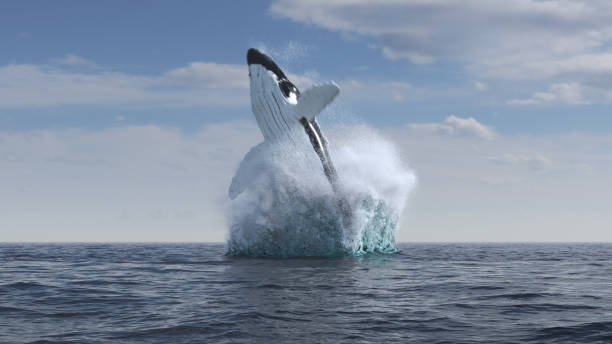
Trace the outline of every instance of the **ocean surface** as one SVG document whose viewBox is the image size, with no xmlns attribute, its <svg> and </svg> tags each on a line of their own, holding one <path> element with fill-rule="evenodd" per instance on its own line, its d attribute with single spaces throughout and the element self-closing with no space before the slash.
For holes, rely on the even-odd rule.
<svg viewBox="0 0 612 344">
<path fill-rule="evenodd" d="M 227 256 L 224 244 L 0 244 L 0 343 L 612 343 L 612 244 L 400 244 L 398 254 L 335 258 L 239 258 Z"/>
</svg>

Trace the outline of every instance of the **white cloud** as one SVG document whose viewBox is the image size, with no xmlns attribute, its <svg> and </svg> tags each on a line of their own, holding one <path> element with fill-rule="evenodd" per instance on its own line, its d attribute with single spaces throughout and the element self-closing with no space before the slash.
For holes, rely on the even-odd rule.
<svg viewBox="0 0 612 344">
<path fill-rule="evenodd" d="M 519 155 L 510 153 L 506 153 L 501 155 L 489 157 L 489 161 L 490 160 L 498 164 L 505 165 L 516 165 L 525 164 L 533 169 L 540 170 L 551 166 L 552 162 L 547 158 L 543 156 L 538 154 L 534 155 Z"/>
<path fill-rule="evenodd" d="M 528 105 L 549 103 L 578 105 L 579 104 L 587 104 L 590 102 L 583 97 L 583 87 L 577 83 L 555 83 L 557 84 L 552 84 L 547 92 L 535 92 L 530 98 L 520 99 L 513 99 L 508 101 L 508 105 Z"/>
<path fill-rule="evenodd" d="M 188 134 L 175 129 L 153 126 L 129 126 L 93 131 L 71 129 L 0 133 L 0 237 L 4 241 L 197 241 L 224 241 L 227 226 L 225 219 L 227 188 L 239 162 L 247 150 L 262 139 L 254 121 L 211 124 L 196 132 Z M 612 220 L 609 208 L 612 162 L 609 155 L 612 139 L 610 135 L 592 136 L 581 135 L 511 136 L 498 135 L 494 141 L 483 141 L 477 136 L 435 135 L 406 126 L 402 128 L 379 130 L 394 142 L 402 156 L 419 174 L 419 188 L 411 198 L 398 233 L 399 241 L 612 241 L 608 226 Z"/>
<path fill-rule="evenodd" d="M 225 206 L 227 202 L 227 189 L 236 165 L 249 148 L 262 139 L 254 123 L 233 122 L 209 125 L 194 134 L 187 134 L 175 129 L 152 126 L 130 126 L 94 131 L 70 129 L 21 132 L 0 132 L 0 237 L 4 241 L 223 241 L 225 236 Z"/>
<path fill-rule="evenodd" d="M 183 82 L 193 87 L 234 89 L 245 89 L 249 88 L 248 70 L 245 65 L 237 65 L 199 62 L 191 62 L 188 66 L 172 70 L 165 73 L 163 79 L 158 82 L 166 82 L 171 84 L 175 82 Z"/>
<path fill-rule="evenodd" d="M 342 36 L 361 37 L 368 46 L 374 46 L 390 59 L 407 59 L 416 64 L 429 64 L 441 61 L 463 66 L 473 78 L 498 80 L 527 83 L 531 81 L 546 80 L 552 84 L 583 84 L 606 96 L 599 96 L 587 99 L 556 96 L 559 103 L 572 104 L 583 104 L 587 102 L 610 102 L 612 91 L 610 83 L 602 83 L 602 79 L 612 77 L 612 8 L 612 4 L 603 0 L 586 1 L 576 0 L 509 0 L 502 3 L 485 0 L 452 1 L 394 0 L 317 0 L 311 1 L 275 0 L 269 10 L 277 16 L 339 32 Z M 534 104 L 544 102 L 536 98 L 530 99 L 516 99 L 513 104 Z M 476 90 L 483 90 L 485 85 L 479 80 L 475 85 Z"/>
<path fill-rule="evenodd" d="M 414 131 L 437 133 L 453 136 L 461 136 L 474 137 L 486 140 L 491 140 L 497 137 L 497 134 L 493 128 L 482 124 L 472 117 L 463 118 L 452 115 L 440 123 L 415 123 L 407 125 L 408 128 Z"/>
<path fill-rule="evenodd" d="M 422 91 L 414 87 L 409 83 L 401 81 L 368 81 L 353 79 L 345 79 L 337 82 L 340 88 L 342 99 L 348 99 L 357 102 L 385 103 L 392 102 L 401 103 L 421 96 Z"/>
<path fill-rule="evenodd" d="M 246 65 L 225 64 L 206 62 L 192 62 L 186 66 L 170 70 L 160 75 L 137 75 L 110 71 L 92 62 L 73 55 L 66 55 L 68 57 L 54 60 L 56 65 L 30 65 L 22 64 L 0 67 L 0 108 L 25 108 L 48 107 L 67 105 L 127 105 L 143 107 L 222 106 L 242 107 L 249 104 L 249 87 L 248 70 Z M 403 102 L 414 97 L 417 91 L 411 84 L 400 81 L 379 81 L 344 79 L 338 81 L 343 99 L 373 102 Z M 329 81 L 316 73 L 296 74 L 287 72 L 287 75 L 294 84 L 303 90 L 318 82 Z"/>
<path fill-rule="evenodd" d="M 385 0 L 381 1 L 365 0 L 321 0 L 305 2 L 294 0 L 279 0 L 272 3 L 271 10 L 274 14 L 337 31 L 376 37 L 385 55 L 391 58 L 407 58 L 416 63 L 429 63 L 439 60 L 458 60 L 474 62 L 481 66 L 508 67 L 518 61 L 533 61 L 543 67 L 548 62 L 553 62 L 559 66 L 547 68 L 549 73 L 557 73 L 583 69 L 598 70 L 610 70 L 610 62 L 604 49 L 612 37 L 612 23 L 608 20 L 612 12 L 612 6 L 606 1 L 578 1 L 556 0 L 543 1 L 525 0 L 510 0 L 501 4 L 484 0 L 472 0 L 463 2 L 410 0 L 406 1 Z M 599 64 L 583 64 L 587 60 L 597 60 Z"/>
<path fill-rule="evenodd" d="M 478 91 L 484 91 L 488 89 L 487 85 L 479 81 L 474 81 L 474 88 Z"/>
<path fill-rule="evenodd" d="M 44 107 L 79 104 L 105 105 L 114 104 L 129 104 L 143 106 L 242 106 L 248 104 L 248 72 L 246 66 L 240 65 L 194 62 L 187 66 L 169 71 L 158 76 L 138 75 L 94 69 L 83 71 L 76 71 L 56 66 L 36 65 L 8 65 L 0 68 L 0 108 Z M 68 57 L 71 67 L 78 63 L 82 66 L 78 58 Z"/>
<path fill-rule="evenodd" d="M 384 55 L 388 58 L 394 60 L 405 58 L 410 60 L 413 64 L 430 64 L 436 61 L 436 60 L 433 56 L 421 54 L 413 51 L 399 51 L 385 46 L 382 50 Z"/>
<path fill-rule="evenodd" d="M 612 216 L 609 209 L 612 182 L 612 160 L 609 155 L 612 139 L 610 135 L 561 134 L 537 135 L 500 135 L 493 141 L 484 141 L 474 137 L 457 137 L 412 130 L 408 127 L 385 130 L 394 141 L 419 176 L 419 186 L 410 200 L 398 234 L 398 241 L 612 241 L 612 233 L 608 229 Z"/>
<path fill-rule="evenodd" d="M 513 61 L 505 61 L 504 57 L 496 61 L 490 61 L 489 68 L 485 74 L 491 76 L 496 76 L 511 79 L 541 79 L 550 78 L 563 75 L 582 74 L 586 76 L 596 76 L 599 74 L 612 74 L 612 53 L 606 52 L 588 53 L 557 57 L 558 58 L 542 58 L 535 60 L 514 58 Z"/>
<path fill-rule="evenodd" d="M 66 56 L 62 58 L 55 59 L 52 61 L 58 64 L 70 66 L 80 66 L 95 67 L 97 66 L 94 62 L 74 54 L 67 54 Z"/>
</svg>

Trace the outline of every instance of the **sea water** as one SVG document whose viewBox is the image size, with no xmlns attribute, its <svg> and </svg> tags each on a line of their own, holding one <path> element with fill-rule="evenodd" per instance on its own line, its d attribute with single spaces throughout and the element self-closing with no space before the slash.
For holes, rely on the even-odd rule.
<svg viewBox="0 0 612 344">
<path fill-rule="evenodd" d="M 612 343 L 612 244 L 400 244 L 396 254 L 365 254 L 360 256 L 293 258 L 249 258 L 228 256 L 226 244 L 0 244 L 0 343 L 385 343 Z"/>
</svg>

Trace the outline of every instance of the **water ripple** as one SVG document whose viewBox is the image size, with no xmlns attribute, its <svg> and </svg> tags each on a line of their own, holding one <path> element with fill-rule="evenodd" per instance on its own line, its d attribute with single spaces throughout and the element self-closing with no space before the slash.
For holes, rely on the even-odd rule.
<svg viewBox="0 0 612 344">
<path fill-rule="evenodd" d="M 251 343 L 255 342 L 310 343 L 314 342 L 365 343 L 612 343 L 612 276 L 608 267 L 612 265 L 612 244 L 400 244 L 401 253 L 386 256 L 368 255 L 356 257 L 272 259 L 233 258 L 225 255 L 226 246 L 217 244 L 0 244 L 0 343 Z"/>
</svg>

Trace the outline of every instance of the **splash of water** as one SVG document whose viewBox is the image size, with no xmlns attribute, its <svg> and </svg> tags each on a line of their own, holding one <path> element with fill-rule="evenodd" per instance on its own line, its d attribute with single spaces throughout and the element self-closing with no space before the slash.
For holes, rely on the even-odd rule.
<svg viewBox="0 0 612 344">
<path fill-rule="evenodd" d="M 321 164 L 306 140 L 296 143 L 304 149 L 295 149 L 295 144 L 273 144 L 263 143 L 253 148 L 244 158 L 237 171 L 230 189 L 230 195 L 237 196 L 231 203 L 230 228 L 228 240 L 228 253 L 232 255 L 265 256 L 324 256 L 355 255 L 371 252 L 396 253 L 395 232 L 408 195 L 416 182 L 415 175 L 401 163 L 394 146 L 365 126 L 353 126 L 326 130 L 330 143 L 329 148 L 339 176 L 340 183 L 339 192 L 334 192 L 322 171 Z"/>
</svg>

